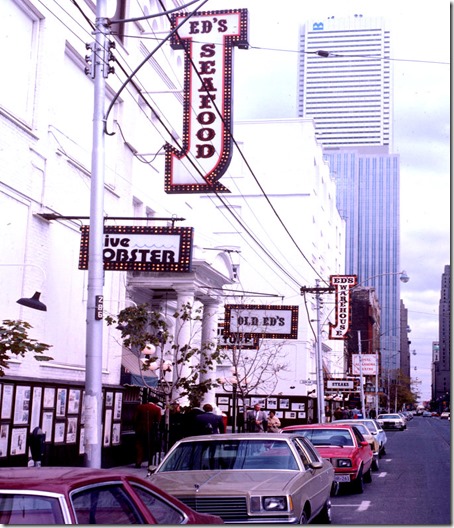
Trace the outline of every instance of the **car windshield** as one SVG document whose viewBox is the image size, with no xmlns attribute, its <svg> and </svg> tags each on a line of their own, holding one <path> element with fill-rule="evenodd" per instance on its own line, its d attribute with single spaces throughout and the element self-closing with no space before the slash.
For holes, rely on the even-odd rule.
<svg viewBox="0 0 454 528">
<path fill-rule="evenodd" d="M 379 415 L 379 418 L 382 419 L 400 419 L 401 417 L 399 415 L 395 414 L 382 414 L 384 415 Z"/>
<path fill-rule="evenodd" d="M 350 431 L 347 429 L 320 429 L 316 428 L 312 429 L 308 428 L 304 428 L 297 431 L 288 430 L 283 432 L 292 433 L 298 432 L 296 433 L 309 439 L 314 446 L 353 446 L 354 444 Z"/>
<path fill-rule="evenodd" d="M 163 463 L 157 472 L 204 470 L 223 470 L 254 469 L 271 470 L 276 469 L 299 470 L 298 464 L 294 454 L 286 441 L 250 440 L 232 440 L 189 441 L 179 444 Z"/>
</svg>

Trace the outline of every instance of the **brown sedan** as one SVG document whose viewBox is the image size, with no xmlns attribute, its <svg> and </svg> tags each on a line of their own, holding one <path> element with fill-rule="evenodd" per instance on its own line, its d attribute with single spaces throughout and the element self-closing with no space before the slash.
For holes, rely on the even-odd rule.
<svg viewBox="0 0 454 528">
<path fill-rule="evenodd" d="M 333 465 L 323 459 L 307 439 L 277 433 L 249 433 L 245 434 L 220 434 L 185 438 L 174 445 L 150 479 L 152 483 L 163 489 L 197 511 L 218 515 L 227 523 L 307 523 L 313 520 L 320 522 L 330 522 L 331 492 L 336 489 Z"/>
</svg>

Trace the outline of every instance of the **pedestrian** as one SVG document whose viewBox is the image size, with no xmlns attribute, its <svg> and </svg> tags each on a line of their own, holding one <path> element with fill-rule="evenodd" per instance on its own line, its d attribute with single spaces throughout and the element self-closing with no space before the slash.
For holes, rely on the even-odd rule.
<svg viewBox="0 0 454 528">
<path fill-rule="evenodd" d="M 341 420 L 343 417 L 343 409 L 341 407 L 337 407 L 335 411 L 334 412 L 334 419 L 337 420 Z"/>
<path fill-rule="evenodd" d="M 181 410 L 180 404 L 177 402 L 175 402 L 170 405 L 169 414 L 169 448 L 177 441 L 184 437 L 184 426 L 183 419 L 184 421 L 184 416 Z"/>
<path fill-rule="evenodd" d="M 267 432 L 274 433 L 276 433 L 280 431 L 281 423 L 274 410 L 270 410 L 267 421 Z"/>
<path fill-rule="evenodd" d="M 203 413 L 196 415 L 194 421 L 196 428 L 197 434 L 201 435 L 208 434 L 214 434 L 225 433 L 225 428 L 223 419 L 222 415 L 218 415 L 214 413 L 213 405 L 206 403 L 203 407 Z"/>
<path fill-rule="evenodd" d="M 154 456 L 160 449 L 160 438 L 159 431 L 161 419 L 161 409 L 157 404 L 157 398 L 149 395 L 147 403 L 139 404 L 136 409 L 134 417 L 135 442 L 136 452 L 136 460 L 135 467 L 140 468 L 143 461 L 148 460 L 148 464 L 151 465 Z"/>
<path fill-rule="evenodd" d="M 199 403 L 195 402 L 194 406 L 187 408 L 183 414 L 183 437 L 194 436 L 198 434 L 196 421 L 196 417 L 204 412 Z"/>
<path fill-rule="evenodd" d="M 376 417 L 376 411 L 375 409 L 371 409 L 369 412 L 369 416 L 371 419 L 375 419 Z"/>
<path fill-rule="evenodd" d="M 248 432 L 262 432 L 266 431 L 267 425 L 267 417 L 265 412 L 261 410 L 261 405 L 257 403 L 252 410 L 248 411 L 247 416 L 247 428 Z"/>
</svg>

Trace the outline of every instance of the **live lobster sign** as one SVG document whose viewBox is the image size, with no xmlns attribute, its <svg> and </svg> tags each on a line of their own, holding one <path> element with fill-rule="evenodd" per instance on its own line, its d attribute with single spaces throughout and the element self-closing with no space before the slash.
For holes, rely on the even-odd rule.
<svg viewBox="0 0 454 528">
<path fill-rule="evenodd" d="M 184 72 L 184 94 L 182 151 L 169 144 L 165 144 L 165 193 L 208 193 L 231 192 L 219 182 L 229 165 L 232 154 L 232 65 L 233 45 L 247 50 L 247 9 L 234 9 L 222 11 L 200 12 L 193 15 L 184 23 L 172 37 L 171 44 L 173 49 L 185 49 Z M 189 14 L 173 14 L 172 19 L 172 29 L 177 28 Z"/>
</svg>

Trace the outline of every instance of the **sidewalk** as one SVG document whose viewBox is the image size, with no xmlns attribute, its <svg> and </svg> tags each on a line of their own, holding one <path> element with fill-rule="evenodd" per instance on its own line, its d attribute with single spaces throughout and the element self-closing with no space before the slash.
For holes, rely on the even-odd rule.
<svg viewBox="0 0 454 528">
<path fill-rule="evenodd" d="M 110 469 L 122 472 L 129 474 L 133 474 L 140 477 L 145 479 L 147 477 L 148 471 L 148 465 L 147 463 L 143 463 L 141 468 L 137 468 L 136 469 L 135 464 L 126 465 L 122 466 L 114 466 Z"/>
</svg>

